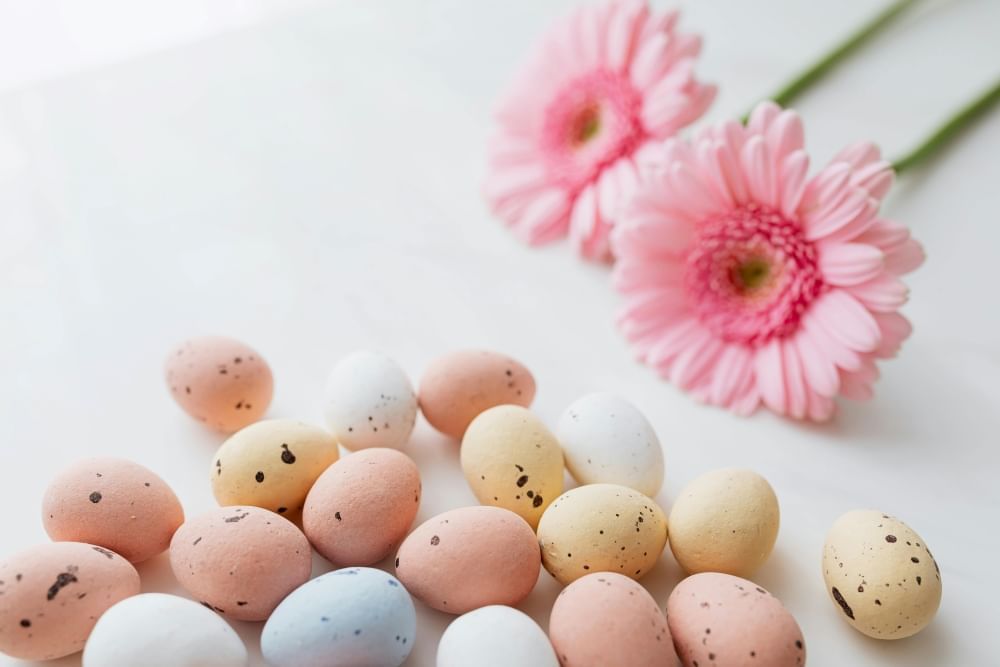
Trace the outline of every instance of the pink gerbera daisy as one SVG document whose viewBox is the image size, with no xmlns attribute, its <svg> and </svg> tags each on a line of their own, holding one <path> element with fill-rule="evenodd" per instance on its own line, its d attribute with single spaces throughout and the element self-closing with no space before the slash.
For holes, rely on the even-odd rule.
<svg viewBox="0 0 1000 667">
<path fill-rule="evenodd" d="M 645 0 L 615 0 L 602 5 L 583 8 L 556 24 L 547 34 L 498 108 L 499 131 L 492 144 L 486 193 L 492 209 L 522 238 L 533 245 L 565 236 L 568 231 L 579 251 L 588 258 L 609 258 L 609 232 L 621 205 L 635 188 L 642 153 L 700 117 L 714 98 L 715 87 L 698 83 L 692 70 L 702 42 L 698 36 L 676 33 L 677 12 L 652 15 Z"/>
<path fill-rule="evenodd" d="M 844 150 L 816 175 L 807 179 L 808 161 L 798 114 L 766 102 L 755 108 L 746 127 L 733 120 L 699 131 L 690 142 L 669 139 L 661 148 L 658 168 L 648 171 L 615 231 L 615 286 L 627 299 L 619 323 L 643 360 L 701 400 L 748 415 L 762 402 L 776 413 L 817 420 L 830 418 L 837 394 L 858 400 L 870 398 L 878 372 L 875 360 L 893 356 L 912 327 L 898 311 L 909 295 L 899 276 L 920 266 L 925 255 L 905 227 L 877 216 L 880 203 L 893 182 L 894 172 L 873 144 L 863 143 Z"/>
</svg>

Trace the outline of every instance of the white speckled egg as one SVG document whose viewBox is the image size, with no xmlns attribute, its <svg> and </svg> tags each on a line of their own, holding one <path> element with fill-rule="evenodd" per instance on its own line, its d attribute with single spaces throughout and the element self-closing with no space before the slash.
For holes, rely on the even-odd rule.
<svg viewBox="0 0 1000 667">
<path fill-rule="evenodd" d="M 407 442 L 415 422 L 418 404 L 416 394 L 408 377 L 396 362 L 382 354 L 362 349 L 337 362 L 329 377 L 326 390 L 325 416 L 329 427 L 343 446 L 352 450 L 374 447 L 398 448 Z"/>
<path fill-rule="evenodd" d="M 262 654 L 272 667 L 396 667 L 405 661 L 412 648 L 416 630 L 416 616 L 413 603 L 407 591 L 397 579 L 381 570 L 360 567 L 335 570 L 302 585 L 281 602 L 264 626 L 261 641 Z"/>
<path fill-rule="evenodd" d="M 856 510 L 845 514 L 836 521 L 828 533 L 823 553 L 823 574 L 828 593 L 847 622 L 863 634 L 878 639 L 900 639 L 916 634 L 932 620 L 940 603 L 942 588 L 939 568 L 923 538 L 900 520 L 875 510 Z"/>
<path fill-rule="evenodd" d="M 652 498 L 661 490 L 664 473 L 664 465 L 661 445 L 650 423 L 638 409 L 623 398 L 610 393 L 592 393 L 582 397 L 569 406 L 560 419 L 556 433 L 564 453 L 567 467 L 579 484 L 612 483 L 630 487 Z"/>
<path fill-rule="evenodd" d="M 468 667 L 473 664 L 479 667 L 559 667 L 559 663 L 548 637 L 533 619 L 519 610 L 504 605 L 490 605 L 467 613 L 455 619 L 444 632 L 439 642 L 436 667 Z"/>
<path fill-rule="evenodd" d="M 571 489 L 555 500 L 542 516 L 537 532 L 544 567 L 561 583 L 566 584 L 593 572 L 615 572 L 638 580 L 655 565 L 667 541 L 667 523 L 664 513 L 653 500 L 630 488 L 611 484 L 592 484 Z"/>
<path fill-rule="evenodd" d="M 548 505 L 562 492 L 564 471 L 562 452 L 556 439 L 540 419 L 526 408 L 514 405 L 501 405 L 487 410 L 478 415 L 468 427 L 462 441 L 460 458 L 464 474 L 477 499 L 483 504 L 505 508 L 520 515 L 534 528 Z"/>
<path fill-rule="evenodd" d="M 236 632 L 219 616 L 196 602 L 176 596 L 159 593 L 145 593 L 128 598 L 111 607 L 98 621 L 86 645 L 83 655 L 83 667 L 214 667 L 246 667 L 248 659 L 246 648 Z"/>
<path fill-rule="evenodd" d="M 745 577 L 751 575 L 770 555 L 777 537 L 780 519 L 778 501 L 769 483 L 759 474 L 747 469 L 726 468 L 708 472 L 693 480 L 681 491 L 669 514 L 670 546 L 679 564 L 688 573 L 719 572 Z"/>
</svg>

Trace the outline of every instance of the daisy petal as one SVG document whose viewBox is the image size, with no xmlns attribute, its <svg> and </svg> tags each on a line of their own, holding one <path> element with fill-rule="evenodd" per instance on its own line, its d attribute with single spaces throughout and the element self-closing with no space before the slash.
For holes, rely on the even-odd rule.
<svg viewBox="0 0 1000 667">
<path fill-rule="evenodd" d="M 754 371 L 761 397 L 768 408 L 779 414 L 786 414 L 786 391 L 780 340 L 773 340 L 756 351 L 754 362 Z"/>
<path fill-rule="evenodd" d="M 882 340 L 878 348 L 874 351 L 874 355 L 879 358 L 890 358 L 896 355 L 902 343 L 912 332 L 912 326 L 906 318 L 898 313 L 893 312 L 889 313 L 875 313 L 875 318 L 882 332 Z"/>
<path fill-rule="evenodd" d="M 907 302 L 909 292 L 907 287 L 900 281 L 888 273 L 883 274 L 864 283 L 846 288 L 855 297 L 868 308 L 877 312 L 891 312 L 897 310 Z"/>
<path fill-rule="evenodd" d="M 818 247 L 818 263 L 825 282 L 839 286 L 856 285 L 872 279 L 883 271 L 885 257 L 879 249 L 872 245 L 857 243 L 820 243 Z"/>
<path fill-rule="evenodd" d="M 512 221 L 511 226 L 514 232 L 526 242 L 530 244 L 540 244 L 549 242 L 565 235 L 569 219 L 569 203 L 564 193 L 558 190 L 548 190 L 536 199 L 525 209 L 523 214 L 518 220 Z"/>
<path fill-rule="evenodd" d="M 807 407 L 807 389 L 803 375 L 800 361 L 794 341 L 786 340 L 781 345 L 781 352 L 787 400 L 788 414 L 797 419 L 805 419 Z"/>
<path fill-rule="evenodd" d="M 815 301 L 811 310 L 818 324 L 835 338 L 854 350 L 860 352 L 869 352 L 875 349 L 880 341 L 880 330 L 871 313 L 853 296 L 842 289 L 833 289 Z"/>
<path fill-rule="evenodd" d="M 839 388 L 839 378 L 835 364 L 830 357 L 828 353 L 824 351 L 813 336 L 803 329 L 794 339 L 802 365 L 803 373 L 809 386 L 815 393 L 829 397 L 835 396 Z"/>
</svg>

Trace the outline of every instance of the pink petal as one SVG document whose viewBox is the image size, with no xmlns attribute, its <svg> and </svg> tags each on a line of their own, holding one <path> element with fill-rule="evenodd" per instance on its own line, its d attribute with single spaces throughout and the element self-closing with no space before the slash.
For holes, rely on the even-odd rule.
<svg viewBox="0 0 1000 667">
<path fill-rule="evenodd" d="M 761 399 L 756 387 L 752 384 L 741 393 L 739 393 L 733 398 L 728 407 L 736 414 L 744 417 L 749 416 L 758 408 Z"/>
<path fill-rule="evenodd" d="M 854 350 L 860 352 L 869 352 L 875 349 L 880 341 L 880 330 L 871 313 L 856 299 L 843 289 L 833 289 L 820 297 L 814 302 L 809 312 L 814 316 L 817 323 L 833 337 Z"/>
<path fill-rule="evenodd" d="M 825 355 L 839 368 L 851 371 L 857 370 L 861 364 L 861 355 L 826 331 L 819 322 L 814 312 L 810 309 L 803 315 L 802 322 L 804 331 L 815 344 L 817 349 Z"/>
<path fill-rule="evenodd" d="M 842 195 L 849 181 L 851 169 L 847 163 L 832 163 L 824 168 L 807 182 L 805 191 L 800 204 L 799 215 L 803 217 L 814 215 L 819 208 L 827 205 L 839 195 Z"/>
<path fill-rule="evenodd" d="M 679 198 L 678 203 L 696 219 L 701 220 L 722 213 L 726 210 L 723 204 L 702 181 L 691 168 L 684 164 L 676 164 L 671 167 L 673 193 Z"/>
<path fill-rule="evenodd" d="M 616 263 L 612 275 L 612 283 L 615 289 L 622 293 L 628 293 L 633 290 L 653 285 L 681 285 L 686 269 L 684 263 L 661 259 L 650 261 L 630 257 L 630 261 Z"/>
<path fill-rule="evenodd" d="M 666 217 L 645 216 L 641 218 L 626 214 L 620 224 L 616 225 L 612 233 L 612 244 L 616 256 L 632 256 L 640 258 L 660 258 L 667 257 L 680 258 L 684 256 L 694 237 L 695 231 L 692 225 Z"/>
<path fill-rule="evenodd" d="M 906 318 L 898 313 L 875 313 L 875 318 L 882 332 L 882 342 L 874 352 L 874 356 L 881 358 L 890 358 L 895 356 L 904 340 L 909 337 L 912 332 L 912 326 Z"/>
<path fill-rule="evenodd" d="M 635 45 L 643 24 L 648 16 L 649 10 L 647 3 L 642 0 L 626 0 L 615 6 L 608 30 L 608 41 L 606 47 L 606 57 L 608 66 L 614 70 L 619 71 L 627 69 L 630 63 Z"/>
<path fill-rule="evenodd" d="M 669 378 L 671 382 L 686 390 L 692 389 L 705 375 L 714 364 L 725 346 L 722 342 L 704 329 L 704 334 L 700 339 L 678 355 L 671 369 Z"/>
<path fill-rule="evenodd" d="M 668 286 L 654 287 L 628 296 L 618 316 L 619 325 L 624 327 L 633 322 L 637 323 L 664 313 L 674 316 L 686 310 L 684 294 L 679 289 Z"/>
<path fill-rule="evenodd" d="M 814 392 L 809 392 L 808 397 L 808 415 L 810 419 L 817 422 L 821 422 L 829 420 L 835 412 L 835 403 L 832 398 L 820 395 Z"/>
<path fill-rule="evenodd" d="M 780 205 L 782 213 L 788 218 L 794 218 L 804 192 L 809 163 L 808 154 L 802 150 L 791 152 L 785 159 L 781 168 L 781 182 Z"/>
<path fill-rule="evenodd" d="M 765 135 L 768 146 L 776 164 L 781 164 L 787 155 L 804 149 L 804 132 L 801 120 L 796 112 L 789 110 L 783 110 L 777 115 L 768 128 Z"/>
<path fill-rule="evenodd" d="M 859 188 L 855 188 L 838 197 L 831 197 L 827 203 L 820 208 L 805 216 L 806 238 L 810 240 L 818 240 L 836 232 L 865 214 L 868 209 L 869 198 L 867 192 Z"/>
<path fill-rule="evenodd" d="M 586 258 L 596 260 L 604 260 L 610 256 L 610 222 L 601 215 L 598 204 L 594 186 L 589 185 L 578 195 L 569 220 L 569 232 L 571 243 L 580 255 Z"/>
<path fill-rule="evenodd" d="M 494 207 L 501 205 L 509 199 L 537 193 L 546 187 L 547 181 L 547 173 L 542 165 L 534 163 L 516 167 L 498 168 L 490 173 L 484 186 L 485 194 Z"/>
<path fill-rule="evenodd" d="M 823 237 L 823 241 L 832 242 L 844 242 L 857 241 L 859 236 L 863 235 L 875 222 L 879 206 L 878 200 L 870 196 L 866 200 L 864 205 L 854 217 L 846 220 L 831 221 L 831 232 Z"/>
<path fill-rule="evenodd" d="M 806 416 L 807 404 L 807 389 L 803 375 L 801 365 L 794 342 L 790 340 L 784 340 L 781 345 L 782 361 L 784 373 L 784 382 L 786 390 L 788 414 L 797 419 L 802 419 Z"/>
<path fill-rule="evenodd" d="M 884 161 L 876 161 L 855 171 L 851 179 L 851 185 L 865 189 L 871 196 L 880 200 L 887 194 L 894 182 L 895 176 L 891 163 Z"/>
<path fill-rule="evenodd" d="M 895 275 L 903 275 L 912 271 L 920 267 L 924 262 L 926 257 L 923 248 L 920 243 L 913 239 L 908 239 L 898 248 L 887 254 L 886 259 L 886 270 Z"/>
<path fill-rule="evenodd" d="M 667 57 L 669 45 L 668 37 L 662 33 L 656 33 L 640 44 L 630 68 L 630 78 L 636 89 L 641 91 L 649 88 L 661 78 L 669 65 Z"/>
<path fill-rule="evenodd" d="M 776 186 L 770 154 L 763 138 L 759 136 L 752 136 L 744 146 L 740 154 L 740 161 L 749 190 L 752 199 L 759 203 L 773 207 L 776 203 Z"/>
<path fill-rule="evenodd" d="M 560 190 L 551 189 L 547 191 L 533 201 L 524 211 L 523 215 L 519 219 L 511 221 L 511 227 L 515 234 L 527 243 L 536 245 L 552 241 L 565 235 L 569 219 L 568 215 L 570 204 L 565 194 Z"/>
<path fill-rule="evenodd" d="M 831 163 L 842 162 L 849 164 L 852 169 L 858 169 L 867 165 L 880 159 L 880 152 L 877 146 L 871 142 L 863 141 L 848 146 L 837 154 L 831 161 Z"/>
<path fill-rule="evenodd" d="M 692 317 L 678 319 L 669 329 L 664 330 L 657 344 L 651 348 L 648 358 L 650 363 L 658 368 L 661 373 L 669 370 L 669 361 L 682 351 L 692 344 L 704 338 L 707 334 L 697 320 Z"/>
<path fill-rule="evenodd" d="M 709 402 L 718 405 L 727 406 L 740 389 L 745 387 L 753 372 L 753 356 L 747 347 L 740 345 L 728 345 L 719 358 L 713 370 L 713 375 L 709 392 Z"/>
<path fill-rule="evenodd" d="M 817 247 L 819 256 L 818 264 L 825 282 L 838 286 L 857 285 L 875 277 L 883 271 L 884 255 L 879 249 L 872 245 L 857 243 L 819 243 Z"/>
<path fill-rule="evenodd" d="M 846 288 L 855 297 L 868 308 L 877 312 L 891 312 L 897 310 L 904 305 L 908 298 L 909 290 L 901 281 L 886 272 L 877 277 L 864 283 Z"/>
<path fill-rule="evenodd" d="M 856 372 L 841 371 L 841 395 L 852 400 L 862 401 L 871 399 L 874 394 L 871 384 L 879 377 L 879 371 L 871 359 L 866 358 L 861 368 Z"/>
<path fill-rule="evenodd" d="M 786 391 L 782 360 L 781 343 L 776 339 L 757 349 L 754 360 L 754 369 L 758 389 L 765 404 L 773 411 L 779 414 L 786 414 Z"/>
<path fill-rule="evenodd" d="M 830 397 L 835 396 L 839 388 L 839 378 L 835 364 L 829 353 L 822 349 L 820 341 L 806 330 L 801 330 L 794 339 L 802 365 L 803 373 L 810 388 L 815 392 L 821 395 Z"/>
<path fill-rule="evenodd" d="M 757 104 L 750 114 L 747 124 L 747 128 L 750 133 L 756 135 L 762 135 L 766 133 L 770 125 L 781 113 L 781 109 L 777 104 L 770 100 L 766 100 Z"/>
<path fill-rule="evenodd" d="M 700 175 L 706 186 L 712 193 L 712 198 L 717 201 L 722 208 L 727 209 L 735 207 L 735 201 L 732 196 L 715 147 L 715 142 L 707 138 L 699 141 L 696 147 L 697 163 L 701 166 Z"/>
</svg>

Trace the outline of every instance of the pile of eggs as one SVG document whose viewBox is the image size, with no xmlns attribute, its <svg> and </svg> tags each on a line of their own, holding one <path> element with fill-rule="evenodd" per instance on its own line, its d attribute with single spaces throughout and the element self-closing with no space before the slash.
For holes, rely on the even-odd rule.
<svg viewBox="0 0 1000 667">
<path fill-rule="evenodd" d="M 35 546 L 0 560 L 0 652 L 22 659 L 49 660 L 83 650 L 83 667 L 246 667 L 249 654 L 225 619 L 262 622 L 261 652 L 272 667 L 399 666 L 407 659 L 417 634 L 416 602 L 456 617 L 439 640 L 438 667 L 496 666 L 551 667 L 750 665 L 777 667 L 805 665 L 807 647 L 798 623 L 778 599 L 750 579 L 772 552 L 780 524 L 779 501 L 769 482 L 753 471 L 733 468 L 710 471 L 687 484 L 667 513 L 655 500 L 665 478 L 662 447 L 651 425 L 630 402 L 609 393 L 588 394 L 568 406 L 553 431 L 530 409 L 537 387 L 530 371 L 512 358 L 491 351 L 461 351 L 442 356 L 427 367 L 417 392 L 400 366 L 384 355 L 362 350 L 340 361 L 330 374 L 325 403 L 326 428 L 289 419 L 262 419 L 273 394 L 273 374 L 260 354 L 241 342 L 210 336 L 187 341 L 170 354 L 165 375 L 173 397 L 190 416 L 229 435 L 205 472 L 220 507 L 187 518 L 172 489 L 155 473 L 129 460 L 82 460 L 54 477 L 42 501 L 43 525 L 53 542 Z M 853 511 L 836 520 L 823 548 L 822 573 L 833 610 L 861 633 L 879 639 L 905 638 L 923 629 L 935 614 L 941 597 L 940 572 L 923 539 L 901 521 L 877 511 Z M 419 411 L 440 432 L 459 441 L 461 469 L 480 505 L 452 509 L 414 526 L 422 496 L 418 465 L 399 449 L 409 438 Z M 164 552 L 187 597 L 141 592 L 135 564 Z M 564 586 L 551 611 L 547 632 L 516 607 L 532 592 L 543 569 Z M 668 545 L 687 576 L 665 600 L 656 600 L 638 581 L 653 568 Z M 338 568 L 310 580 L 313 549 Z M 388 558 L 394 563 L 393 573 L 373 567 Z M 565 488 L 567 470 L 578 486 Z"/>
</svg>

